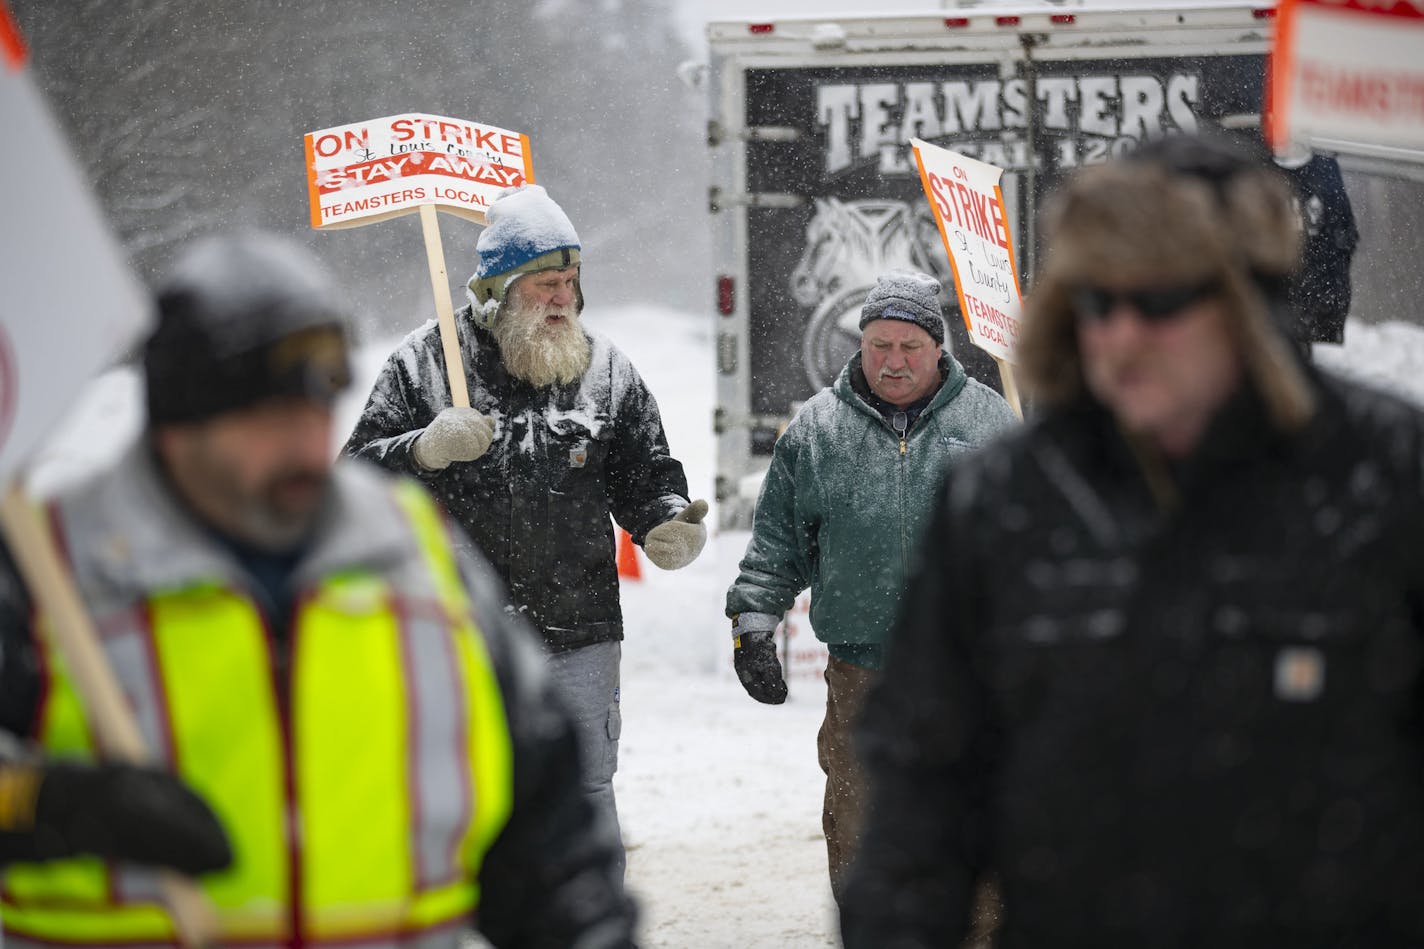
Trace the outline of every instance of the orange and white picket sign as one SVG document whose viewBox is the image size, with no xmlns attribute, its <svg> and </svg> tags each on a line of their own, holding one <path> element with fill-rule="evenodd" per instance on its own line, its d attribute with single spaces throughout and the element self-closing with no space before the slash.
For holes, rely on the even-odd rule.
<svg viewBox="0 0 1424 949">
<path fill-rule="evenodd" d="M 422 113 L 406 113 L 311 132 L 304 136 L 312 227 L 320 229 L 360 226 L 411 212 L 428 203 L 481 224 L 491 199 L 503 189 L 534 182 L 528 135 L 468 121 Z"/>
<path fill-rule="evenodd" d="M 121 692 L 68 570 L 39 514 L 20 485 L 19 472 L 53 424 L 71 404 L 82 382 L 110 364 L 150 326 L 150 303 L 107 226 L 80 168 L 28 74 L 26 46 L 4 0 L 0 0 L 0 114 L 5 116 L 8 143 L 0 151 L 0 236 L 5 250 L 0 256 L 0 481 L 10 485 L 0 501 L 0 518 L 14 558 L 35 602 L 49 619 L 55 644 L 76 684 L 98 747 L 117 760 L 150 761 L 139 727 Z M 162 892 L 180 939 L 187 946 L 207 945 L 215 927 L 211 906 L 193 881 L 167 873 L 161 876 Z"/>
<path fill-rule="evenodd" d="M 1305 144 L 1322 138 L 1385 146 L 1424 150 L 1424 0 L 1283 0 L 1279 6 L 1270 75 L 1267 137 L 1276 152 L 1284 152 L 1292 140 Z"/>
<path fill-rule="evenodd" d="M 1002 169 L 916 139 L 910 139 L 920 174 L 920 178 L 953 270 L 956 293 L 971 341 L 992 355 L 999 367 L 1006 399 L 1022 419 L 1022 409 L 1011 366 L 1022 320 L 1022 296 L 1016 270 L 1009 221 L 999 183 Z"/>
<path fill-rule="evenodd" d="M 500 191 L 535 181 L 528 135 L 469 121 L 423 113 L 406 113 L 314 131 L 304 137 L 311 223 L 318 230 L 364 226 L 412 212 L 420 214 L 453 406 L 470 406 L 437 217 L 437 208 L 483 225 L 487 206 Z"/>
</svg>

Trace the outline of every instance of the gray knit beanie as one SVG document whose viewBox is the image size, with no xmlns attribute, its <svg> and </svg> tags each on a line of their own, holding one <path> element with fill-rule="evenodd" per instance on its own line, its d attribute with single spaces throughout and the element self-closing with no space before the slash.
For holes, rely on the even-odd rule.
<svg viewBox="0 0 1424 949">
<path fill-rule="evenodd" d="M 936 278 L 926 273 L 906 270 L 896 270 L 881 275 L 870 291 L 862 308 L 859 326 L 862 331 L 870 321 L 878 319 L 897 319 L 911 322 L 921 327 L 939 344 L 943 344 L 945 331 L 939 297 L 941 286 Z"/>
</svg>

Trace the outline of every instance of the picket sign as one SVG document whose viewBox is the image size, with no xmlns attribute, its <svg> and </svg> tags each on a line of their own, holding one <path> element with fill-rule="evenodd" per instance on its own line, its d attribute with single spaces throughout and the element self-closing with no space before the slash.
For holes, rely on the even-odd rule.
<svg viewBox="0 0 1424 949">
<path fill-rule="evenodd" d="M 1014 261 L 1013 242 L 999 181 L 1002 169 L 916 139 L 910 139 L 920 177 L 952 268 L 959 306 L 972 342 L 993 356 L 1002 379 L 1005 398 L 1021 419 L 1023 415 L 1019 392 L 1012 368 L 1022 317 L 1022 297 Z"/>
<path fill-rule="evenodd" d="M 363 226 L 419 211 L 453 406 L 470 406 L 436 210 L 440 209 L 483 225 L 487 206 L 501 190 L 534 182 L 529 136 L 492 126 L 424 113 L 406 113 L 315 131 L 304 136 L 311 223 L 318 231 Z"/>
<path fill-rule="evenodd" d="M 1279 8 L 1270 68 L 1265 126 L 1268 140 L 1277 153 L 1285 153 L 1293 141 L 1304 143 L 1323 138 L 1418 150 L 1424 148 L 1424 0 L 1282 0 Z"/>
<path fill-rule="evenodd" d="M 24 465 L 78 395 L 83 383 L 106 367 L 149 328 L 151 304 L 107 226 L 83 174 L 32 79 L 19 33 L 0 0 L 0 111 L 8 131 L 0 148 L 0 369 L 0 481 L 7 482 Z"/>
<path fill-rule="evenodd" d="M 0 0 L 0 107 L 9 133 L 0 153 L 0 241 L 6 249 L 0 259 L 0 483 L 9 485 L 0 504 L 0 521 L 12 555 L 40 612 L 49 618 L 53 643 L 74 679 L 97 747 L 110 759 L 142 763 L 153 760 L 107 661 L 74 583 L 48 531 L 21 485 L 23 467 L 86 380 L 107 366 L 149 327 L 151 305 L 105 222 L 78 164 L 29 76 L 26 45 L 4 0 Z M 168 872 L 160 877 L 163 896 L 182 944 L 206 946 L 217 929 L 207 898 L 191 880 Z"/>
</svg>

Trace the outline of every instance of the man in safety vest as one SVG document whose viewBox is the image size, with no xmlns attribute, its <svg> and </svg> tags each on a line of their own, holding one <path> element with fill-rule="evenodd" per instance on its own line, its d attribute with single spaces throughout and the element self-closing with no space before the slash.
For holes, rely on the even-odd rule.
<svg viewBox="0 0 1424 949">
<path fill-rule="evenodd" d="M 471 921 L 496 946 L 631 946 L 633 911 L 616 870 L 617 836 L 583 797 L 572 723 L 548 677 L 533 637 L 505 608 L 505 595 L 484 561 L 452 544 L 450 524 L 421 487 L 357 462 L 332 465 L 332 400 L 350 379 L 344 319 L 330 284 L 301 249 L 261 234 L 210 238 L 188 251 L 159 295 L 159 325 L 143 351 L 149 416 L 145 435 L 112 469 L 54 502 L 49 519 L 145 738 L 161 762 L 208 801 L 231 841 L 232 866 L 199 878 L 219 917 L 218 943 L 249 946 L 454 947 Z M 73 859 L 10 866 L 4 877 L 5 946 L 171 944 L 175 937 L 147 866 Z M 13 584 L 0 584 L 0 727 L 33 738 L 50 756 L 92 757 L 94 749 L 84 706 L 38 619 Z"/>
</svg>

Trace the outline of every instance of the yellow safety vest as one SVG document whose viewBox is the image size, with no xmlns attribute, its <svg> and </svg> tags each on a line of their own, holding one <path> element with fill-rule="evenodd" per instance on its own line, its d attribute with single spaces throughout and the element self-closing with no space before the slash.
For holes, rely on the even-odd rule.
<svg viewBox="0 0 1424 949">
<path fill-rule="evenodd" d="M 156 715 L 161 757 L 210 803 L 232 839 L 234 866 L 200 881 L 220 917 L 220 943 L 252 946 L 425 944 L 438 934 L 450 941 L 478 904 L 477 872 L 512 805 L 512 748 L 500 692 L 440 517 L 423 491 L 405 483 L 395 493 L 424 554 L 425 588 L 434 595 L 412 597 L 390 578 L 363 571 L 328 577 L 300 599 L 291 628 L 286 676 L 280 676 L 264 619 L 248 595 L 212 583 L 152 594 L 129 626 L 104 630 L 106 652 L 139 714 Z M 89 945 L 175 942 L 171 921 L 157 904 L 155 875 L 149 870 L 80 859 L 11 867 L 4 876 L 3 917 L 8 942 Z M 92 757 L 91 734 L 71 681 L 51 650 L 41 722 L 42 743 L 56 756 Z"/>
</svg>

